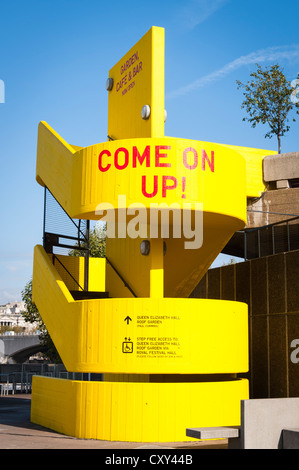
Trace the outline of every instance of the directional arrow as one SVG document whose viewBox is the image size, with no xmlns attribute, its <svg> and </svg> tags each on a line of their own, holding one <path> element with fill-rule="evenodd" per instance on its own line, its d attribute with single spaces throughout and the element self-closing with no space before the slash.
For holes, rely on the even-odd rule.
<svg viewBox="0 0 299 470">
<path fill-rule="evenodd" d="M 129 325 L 129 322 L 133 320 L 128 316 L 123 320 L 127 322 L 127 325 Z"/>
</svg>

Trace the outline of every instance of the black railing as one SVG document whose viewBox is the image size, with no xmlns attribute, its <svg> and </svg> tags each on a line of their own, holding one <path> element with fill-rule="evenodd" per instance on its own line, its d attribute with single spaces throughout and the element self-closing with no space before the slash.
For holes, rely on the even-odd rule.
<svg viewBox="0 0 299 470">
<path fill-rule="evenodd" d="M 43 236 L 43 245 L 46 252 L 52 255 L 52 261 L 54 265 L 56 260 L 64 271 L 75 284 L 79 290 L 83 293 L 88 291 L 90 245 L 89 240 L 90 224 L 89 220 L 72 219 L 49 190 L 45 187 L 44 200 L 44 213 Z M 59 257 L 59 253 L 70 256 L 84 256 L 84 287 L 81 286 L 75 277 L 65 265 Z M 138 297 L 131 287 L 108 258 L 106 257 L 107 262 L 133 296 Z"/>
<path fill-rule="evenodd" d="M 70 272 L 62 262 L 57 256 L 58 255 L 52 254 L 52 262 L 55 267 L 55 261 L 57 261 L 63 268 L 70 277 L 75 283 L 81 291 L 84 291 L 84 289 Z"/>
<path fill-rule="evenodd" d="M 288 219 L 263 226 L 236 232 L 222 251 L 222 253 L 243 258 L 247 260 L 299 249 L 299 217 L 298 215 Z"/>
<path fill-rule="evenodd" d="M 43 235 L 43 245 L 46 252 L 54 255 L 53 262 L 57 260 L 75 283 L 83 290 L 88 291 L 89 253 L 89 240 L 90 220 L 72 219 L 49 190 L 45 186 L 44 199 L 44 212 Z M 84 263 L 84 286 L 83 289 L 61 260 L 56 256 L 60 254 L 77 256 L 82 254 L 85 260 Z"/>
<path fill-rule="evenodd" d="M 111 267 L 115 272 L 123 283 L 126 288 L 130 291 L 133 296 L 134 297 L 136 298 L 137 296 L 133 290 L 130 286 L 122 276 L 111 262 L 106 255 L 106 261 Z"/>
</svg>

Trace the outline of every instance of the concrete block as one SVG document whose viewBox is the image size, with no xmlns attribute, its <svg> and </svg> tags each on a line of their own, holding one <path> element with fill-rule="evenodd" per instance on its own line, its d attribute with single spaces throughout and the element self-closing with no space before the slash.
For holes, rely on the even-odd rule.
<svg viewBox="0 0 299 470">
<path fill-rule="evenodd" d="M 290 188 L 289 180 L 280 180 L 276 181 L 276 189 L 286 189 Z"/>
<path fill-rule="evenodd" d="M 248 304 L 249 308 L 249 312 L 251 313 L 251 306 L 250 283 L 250 261 L 246 262 L 236 264 L 236 301 L 244 302 Z"/>
<path fill-rule="evenodd" d="M 231 264 L 233 265 L 229 265 L 225 266 L 225 269 L 221 268 L 221 299 L 226 300 L 235 300 L 235 264 Z"/>
<path fill-rule="evenodd" d="M 297 353 L 296 352 L 296 346 L 295 348 L 291 346 L 293 340 L 299 339 L 299 314 L 292 314 L 288 315 L 287 324 L 287 334 L 286 338 L 288 342 L 287 344 L 288 348 L 288 379 L 289 397 L 297 397 L 299 388 L 299 363 L 296 362 Z M 295 351 L 295 359 L 291 356 L 293 351 Z M 299 423 L 295 426 L 299 427 Z"/>
<path fill-rule="evenodd" d="M 276 313 L 280 313 L 285 312 L 286 306 L 286 299 L 285 276 L 285 256 L 282 252 L 282 254 L 278 254 L 268 257 L 268 269 L 267 273 L 268 277 L 268 290 L 269 314 Z"/>
<path fill-rule="evenodd" d="M 221 298 L 220 291 L 221 282 L 220 281 L 220 271 L 221 267 L 208 271 L 208 298 L 213 299 L 219 299 Z"/>
<path fill-rule="evenodd" d="M 266 315 L 258 315 L 250 317 L 251 341 L 251 362 L 250 366 L 251 378 L 251 396 L 262 398 L 268 397 L 269 371 L 269 365 L 268 335 L 268 321 Z"/>
<path fill-rule="evenodd" d="M 288 363 L 286 337 L 287 322 L 286 315 L 269 315 L 268 321 L 269 325 L 269 374 L 270 378 L 269 385 L 269 392 L 271 397 L 282 398 L 288 396 L 287 384 L 288 380 L 288 374 L 287 361 Z"/>
<path fill-rule="evenodd" d="M 282 445 L 283 449 L 299 449 L 299 428 L 295 429 L 284 429 L 282 435 Z"/>
<path fill-rule="evenodd" d="M 241 400 L 241 420 L 240 437 L 235 439 L 229 439 L 229 448 L 246 449 L 282 449 L 282 435 L 283 429 L 297 429 L 299 425 L 299 397 L 292 398 L 258 399 Z"/>
<path fill-rule="evenodd" d="M 270 182 L 282 180 L 288 180 L 292 179 L 299 178 L 299 152 L 295 152 L 289 153 L 275 155 L 271 155 L 264 158 L 263 163 L 263 177 L 265 182 Z"/>
<path fill-rule="evenodd" d="M 285 254 L 286 266 L 286 277 L 287 291 L 286 295 L 287 299 L 287 312 L 298 312 L 299 300 L 299 292 L 296 280 L 299 278 L 299 250 L 295 251 L 292 251 Z"/>
<path fill-rule="evenodd" d="M 186 428 L 186 436 L 199 439 L 214 439 L 231 438 L 235 438 L 239 437 L 240 427 L 204 427 L 200 428 Z"/>
<path fill-rule="evenodd" d="M 195 288 L 191 294 L 190 297 L 195 298 L 207 298 L 207 272 Z"/>
<path fill-rule="evenodd" d="M 251 277 L 252 299 L 252 315 L 267 314 L 267 306 L 268 302 L 267 297 L 267 258 L 257 258 L 254 263 L 251 263 Z"/>
</svg>

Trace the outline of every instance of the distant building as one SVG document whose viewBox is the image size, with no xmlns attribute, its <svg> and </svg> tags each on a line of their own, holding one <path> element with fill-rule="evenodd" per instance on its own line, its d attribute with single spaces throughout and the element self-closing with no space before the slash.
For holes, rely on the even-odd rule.
<svg viewBox="0 0 299 470">
<path fill-rule="evenodd" d="M 10 328 L 18 327 L 22 328 L 24 333 L 28 333 L 33 332 L 36 328 L 36 324 L 26 322 L 23 316 L 22 317 L 22 312 L 26 311 L 26 306 L 24 302 L 20 302 L 16 301 L 16 302 L 7 303 L 6 305 L 0 306 L 0 327 L 6 326 Z"/>
</svg>

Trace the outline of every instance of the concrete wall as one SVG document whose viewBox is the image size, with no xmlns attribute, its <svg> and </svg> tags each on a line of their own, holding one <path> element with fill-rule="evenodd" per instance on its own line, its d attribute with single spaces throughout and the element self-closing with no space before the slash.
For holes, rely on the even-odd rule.
<svg viewBox="0 0 299 470">
<path fill-rule="evenodd" d="M 275 155 L 271 155 L 264 158 L 263 163 L 263 177 L 265 182 L 272 182 L 287 181 L 299 178 L 299 152 L 294 152 L 290 153 L 287 153 Z"/>
<path fill-rule="evenodd" d="M 247 228 L 257 227 L 277 222 L 289 218 L 293 215 L 299 215 L 299 152 L 281 154 L 266 156 L 263 161 L 263 178 L 268 190 L 259 198 L 248 200 L 248 213 Z M 289 214 L 289 216 L 285 216 L 282 214 Z"/>
<path fill-rule="evenodd" d="M 271 190 L 264 193 L 261 198 L 254 201 L 249 202 L 247 216 L 247 228 L 252 228 L 266 225 L 286 220 L 298 215 L 299 217 L 299 188 L 291 188 L 287 189 Z"/>
<path fill-rule="evenodd" d="M 293 351 L 292 359 L 299 360 L 299 350 L 296 358 L 296 349 L 290 345 L 293 340 L 298 339 L 299 348 L 299 250 L 291 252 L 278 254 L 241 263 L 229 265 L 209 270 L 205 276 L 192 293 L 191 297 L 242 301 L 247 303 L 249 307 L 249 333 L 250 355 L 250 398 L 274 398 L 299 396 L 299 363 L 292 362 L 291 355 Z"/>
<path fill-rule="evenodd" d="M 39 345 L 40 343 L 39 335 L 21 335 L 9 336 L 1 335 L 0 338 L 4 345 L 4 353 L 7 357 L 8 356 L 15 353 L 15 352 L 35 345 Z"/>
</svg>

